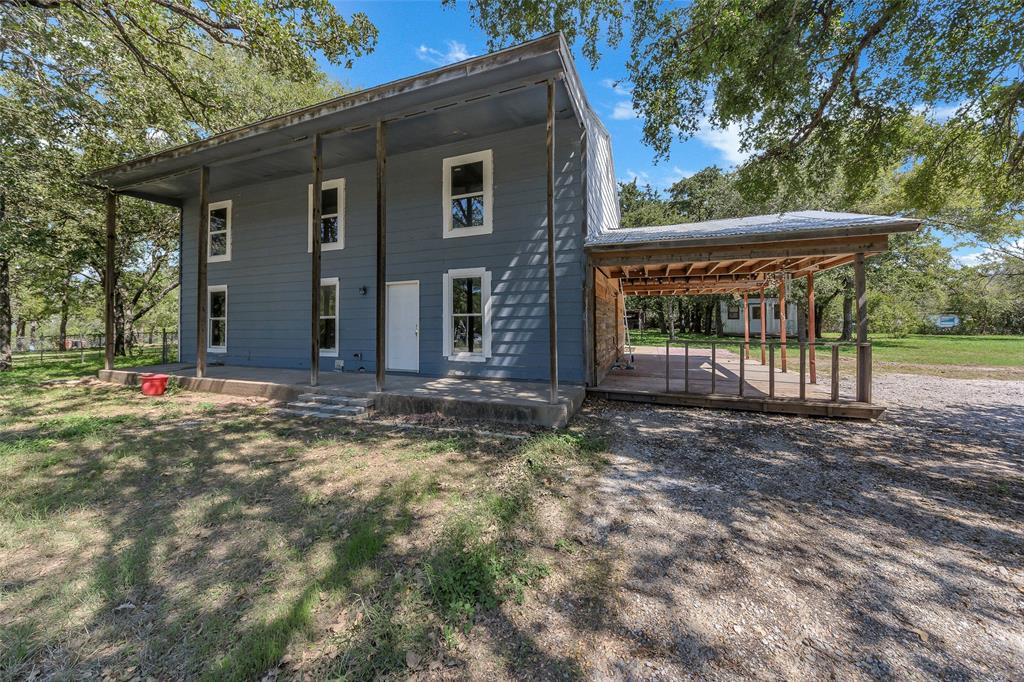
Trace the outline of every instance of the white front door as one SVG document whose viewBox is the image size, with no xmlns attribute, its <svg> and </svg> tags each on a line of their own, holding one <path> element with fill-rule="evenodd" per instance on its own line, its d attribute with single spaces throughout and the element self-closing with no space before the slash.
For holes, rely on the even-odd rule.
<svg viewBox="0 0 1024 682">
<path fill-rule="evenodd" d="M 386 356 L 386 369 L 400 371 L 419 371 L 419 281 L 414 281 L 387 283 L 386 315 L 387 319 Z"/>
</svg>

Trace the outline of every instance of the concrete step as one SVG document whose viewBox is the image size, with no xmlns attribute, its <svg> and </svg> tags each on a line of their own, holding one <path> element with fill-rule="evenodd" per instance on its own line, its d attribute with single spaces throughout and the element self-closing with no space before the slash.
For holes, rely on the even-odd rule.
<svg viewBox="0 0 1024 682">
<path fill-rule="evenodd" d="M 366 412 L 356 413 L 340 413 L 304 408 L 281 407 L 272 409 L 275 414 L 307 418 L 328 419 L 351 419 L 361 417 Z"/>
<path fill-rule="evenodd" d="M 364 397 L 354 397 L 330 394 L 310 393 L 305 393 L 298 397 L 299 401 L 311 403 L 355 406 L 368 408 L 373 406 L 373 399 Z"/>
<path fill-rule="evenodd" d="M 297 401 L 286 404 L 288 408 L 292 409 L 305 410 L 313 412 L 321 412 L 336 415 L 343 415 L 354 416 L 366 413 L 366 408 L 361 406 L 344 405 L 331 403 L 317 402 L 304 402 Z"/>
</svg>

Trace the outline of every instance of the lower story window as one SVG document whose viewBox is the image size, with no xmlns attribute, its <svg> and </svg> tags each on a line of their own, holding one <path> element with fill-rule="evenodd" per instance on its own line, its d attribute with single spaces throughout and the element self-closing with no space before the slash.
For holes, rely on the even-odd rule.
<svg viewBox="0 0 1024 682">
<path fill-rule="evenodd" d="M 740 307 L 738 303 L 730 302 L 727 309 L 727 315 L 728 319 L 733 320 L 738 320 L 740 317 Z"/>
<path fill-rule="evenodd" d="M 444 277 L 444 323 L 445 355 L 452 361 L 484 361 L 491 356 L 490 284 L 490 273 L 483 268 L 450 270 Z"/>
<path fill-rule="evenodd" d="M 227 314 L 228 306 L 226 285 L 208 286 L 208 317 L 207 340 L 208 351 L 215 352 L 227 352 Z"/>
<path fill-rule="evenodd" d="M 321 278 L 319 309 L 319 347 L 321 354 L 337 356 L 338 352 L 338 298 L 339 282 L 338 278 Z"/>
</svg>

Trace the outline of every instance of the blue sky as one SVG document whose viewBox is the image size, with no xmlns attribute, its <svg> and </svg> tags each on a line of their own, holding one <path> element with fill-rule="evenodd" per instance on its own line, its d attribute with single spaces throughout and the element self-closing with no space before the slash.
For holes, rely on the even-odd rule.
<svg viewBox="0 0 1024 682">
<path fill-rule="evenodd" d="M 336 79 L 355 87 L 366 87 L 403 77 L 486 52 L 486 37 L 471 23 L 467 5 L 462 4 L 455 10 L 442 8 L 440 0 L 422 0 L 401 2 L 334 2 L 347 17 L 354 11 L 364 11 L 380 31 L 379 43 L 373 54 L 357 60 L 350 71 L 324 63 L 324 68 Z M 601 61 L 594 70 L 575 46 L 575 57 L 588 97 L 612 136 L 617 176 L 624 181 L 639 176 L 641 180 L 663 189 L 682 177 L 713 164 L 728 168 L 741 160 L 736 136 L 723 131 L 703 131 L 700 138 L 674 144 L 670 159 L 655 164 L 653 151 L 642 143 L 641 123 L 632 112 L 628 90 L 613 84 L 625 76 L 626 49 L 603 50 Z"/>
<path fill-rule="evenodd" d="M 356 60 L 351 70 L 322 63 L 323 68 L 336 79 L 354 88 L 369 87 L 424 71 L 486 52 L 486 37 L 471 22 L 467 5 L 461 3 L 455 10 L 442 7 L 440 0 L 345 2 L 333 0 L 345 17 L 356 11 L 363 11 L 379 29 L 379 40 L 374 53 Z M 641 123 L 632 111 L 628 89 L 615 83 L 626 76 L 627 46 L 612 50 L 603 44 L 601 61 L 593 70 L 576 45 L 574 49 L 577 66 L 589 99 L 611 134 L 617 177 L 624 181 L 639 177 L 640 181 L 664 189 L 679 179 L 710 165 L 730 168 L 745 160 L 735 130 L 703 129 L 691 140 L 673 143 L 669 158 L 656 163 L 653 151 L 643 144 Z M 954 253 L 964 263 L 975 262 L 979 248 L 958 248 Z M 941 235 L 947 247 L 955 244 L 951 237 Z"/>
</svg>

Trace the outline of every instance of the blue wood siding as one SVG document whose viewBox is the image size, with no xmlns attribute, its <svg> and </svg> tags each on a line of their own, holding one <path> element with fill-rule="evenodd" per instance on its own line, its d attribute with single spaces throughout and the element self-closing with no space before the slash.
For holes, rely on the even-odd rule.
<svg viewBox="0 0 1024 682">
<path fill-rule="evenodd" d="M 388 158 L 388 281 L 418 280 L 420 284 L 420 374 L 435 376 L 454 375 L 541 380 L 548 377 L 548 326 L 547 321 L 545 127 L 534 126 L 492 136 L 480 137 Z M 211 362 L 274 367 L 308 368 L 310 256 L 307 250 L 307 175 L 211 193 L 210 201 L 233 200 L 232 261 L 208 265 L 208 285 L 228 285 L 228 353 L 208 355 Z M 347 371 L 375 371 L 375 163 L 371 161 L 325 169 L 324 179 L 346 178 L 345 249 L 323 252 L 321 276 L 340 278 L 340 359 Z M 559 121 L 556 128 L 556 195 L 557 277 L 560 380 L 583 383 L 583 237 L 578 125 L 570 121 Z M 450 268 L 486 267 L 492 274 L 492 357 L 484 363 L 449 362 L 443 354 L 442 277 Z M 442 159 L 485 149 L 494 150 L 494 232 L 488 235 L 443 239 L 442 234 Z M 197 197 L 185 203 L 182 248 L 182 361 L 195 361 Z M 334 367 L 334 358 L 322 357 L 322 372 Z"/>
</svg>

